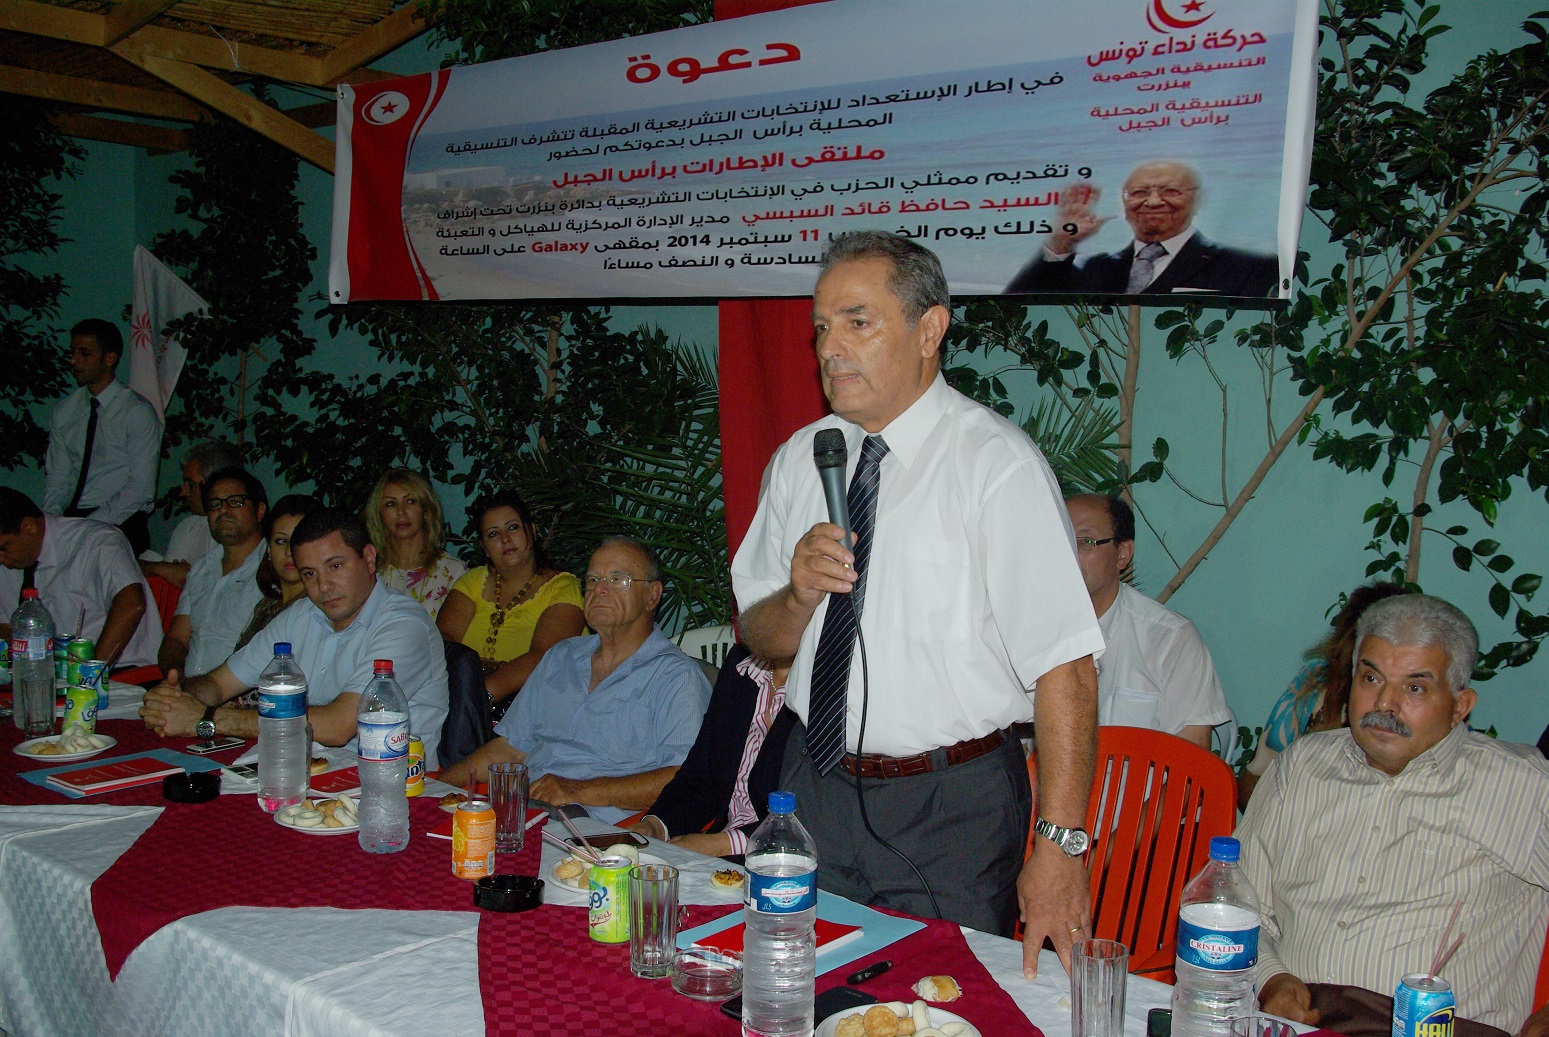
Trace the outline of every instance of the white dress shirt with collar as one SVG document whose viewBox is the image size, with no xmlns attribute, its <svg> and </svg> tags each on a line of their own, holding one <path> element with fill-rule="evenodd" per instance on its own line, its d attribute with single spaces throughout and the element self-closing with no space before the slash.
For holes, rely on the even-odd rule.
<svg viewBox="0 0 1549 1037">
<path fill-rule="evenodd" d="M 184 589 L 178 600 L 175 614 L 189 616 L 191 638 L 183 672 L 190 676 L 209 674 L 229 657 L 248 622 L 254 607 L 263 596 L 256 580 L 257 569 L 266 551 L 261 542 L 237 568 L 229 573 L 223 573 L 224 549 L 208 552 L 191 567 Z"/>
<path fill-rule="evenodd" d="M 890 450 L 880 463 L 880 485 L 861 625 L 871 693 L 863 751 L 902 757 L 980 737 L 1033 717 L 1033 685 L 1056 666 L 1103 651 L 1102 635 L 1076 561 L 1073 534 L 1057 482 L 1042 455 L 1022 429 L 957 392 L 939 375 L 922 397 L 880 432 Z M 733 564 L 734 592 L 743 611 L 788 584 L 794 546 L 814 524 L 828 520 L 824 493 L 812 460 L 812 442 L 819 429 L 840 428 L 848 445 L 847 483 L 857 464 L 866 430 L 831 414 L 799 431 L 781 447 L 767 469 L 756 516 Z M 786 704 L 806 722 L 814 655 L 828 605 L 825 600 L 806 626 L 788 679 Z M 848 684 L 848 750 L 856 749 L 864 684 L 859 643 Z"/>
<path fill-rule="evenodd" d="M 92 509 L 89 518 L 119 526 L 136 513 L 150 510 L 154 501 L 162 428 L 152 404 L 115 379 L 98 395 L 99 415 L 88 476 L 78 507 Z M 91 392 L 83 385 L 54 407 L 50 421 L 50 439 L 45 461 L 47 482 L 42 511 L 55 515 L 68 509 L 80 473 L 90 412 Z"/>
</svg>

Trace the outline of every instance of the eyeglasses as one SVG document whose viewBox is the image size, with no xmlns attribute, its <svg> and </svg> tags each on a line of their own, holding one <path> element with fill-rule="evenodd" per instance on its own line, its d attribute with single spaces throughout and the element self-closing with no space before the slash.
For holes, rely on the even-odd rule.
<svg viewBox="0 0 1549 1037">
<path fill-rule="evenodd" d="M 237 510 L 245 507 L 253 498 L 246 494 L 229 495 L 224 498 L 209 498 L 204 501 L 207 512 L 217 512 L 223 509 Z"/>
<path fill-rule="evenodd" d="M 1117 536 L 1111 536 L 1103 539 L 1081 538 L 1077 538 L 1076 542 L 1079 549 L 1085 549 L 1092 550 L 1098 547 L 1118 540 Z"/>
<path fill-rule="evenodd" d="M 1165 202 L 1175 204 L 1183 200 L 1185 195 L 1193 193 L 1198 189 L 1194 188 L 1181 189 L 1172 187 L 1138 187 L 1125 190 L 1122 194 L 1126 200 L 1133 203 L 1140 203 L 1145 201 L 1154 193 L 1159 195 Z"/>
<path fill-rule="evenodd" d="M 610 589 L 622 592 L 628 591 L 634 583 L 650 583 L 656 580 L 617 573 L 598 575 L 587 573 L 583 581 L 586 591 L 589 592 L 600 585 L 607 585 Z"/>
</svg>

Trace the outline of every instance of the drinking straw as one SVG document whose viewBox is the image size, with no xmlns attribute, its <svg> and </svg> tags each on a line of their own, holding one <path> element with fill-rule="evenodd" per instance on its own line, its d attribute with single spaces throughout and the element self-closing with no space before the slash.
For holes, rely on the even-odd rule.
<svg viewBox="0 0 1549 1037">
<path fill-rule="evenodd" d="M 75 637 L 80 637 L 84 627 L 85 606 L 82 606 L 79 612 L 78 621 L 75 630 Z"/>
<path fill-rule="evenodd" d="M 1458 939 L 1448 948 L 1447 941 L 1461 910 L 1462 902 L 1461 898 L 1455 901 L 1439 941 L 1436 953 L 1433 957 L 1431 966 L 1426 975 L 1427 979 L 1434 978 L 1461 941 L 1464 934 L 1460 933 Z"/>
</svg>

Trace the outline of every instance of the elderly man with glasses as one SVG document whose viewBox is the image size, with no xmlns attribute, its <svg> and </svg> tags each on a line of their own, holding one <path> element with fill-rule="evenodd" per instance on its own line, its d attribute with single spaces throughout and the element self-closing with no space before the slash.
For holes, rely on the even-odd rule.
<svg viewBox="0 0 1549 1037">
<path fill-rule="evenodd" d="M 1045 239 L 1039 251 L 1006 288 L 1007 294 L 1052 292 L 1139 295 L 1175 294 L 1262 297 L 1273 294 L 1279 279 L 1277 258 L 1227 247 L 1208 240 L 1192 225 L 1201 194 L 1197 174 L 1189 167 L 1178 162 L 1160 161 L 1139 165 L 1125 181 L 1122 193 L 1124 213 L 1134 239 L 1119 251 L 1083 257 L 1077 255 L 1076 246 L 1097 234 L 1111 218 L 1095 213 L 1101 191 L 1088 181 L 1071 184 L 1062 189 L 1056 227 Z"/>
<path fill-rule="evenodd" d="M 217 470 L 202 486 L 202 505 L 212 538 L 222 549 L 204 554 L 189 571 L 184 590 L 178 601 L 175 618 L 164 636 L 157 663 L 164 672 L 176 669 L 190 676 L 210 673 L 232 654 L 254 607 L 263 596 L 257 582 L 257 571 L 264 554 L 262 524 L 268 502 L 264 488 L 253 475 L 238 467 Z"/>
<path fill-rule="evenodd" d="M 484 778 L 491 763 L 526 762 L 532 779 L 531 797 L 553 805 L 579 808 L 610 824 L 651 805 L 678 769 L 695 740 L 710 697 L 711 686 L 702 668 L 672 644 L 653 622 L 662 593 L 659 564 L 652 550 L 634 540 L 610 537 L 593 553 L 584 579 L 586 624 L 594 633 L 561 641 L 544 655 L 508 713 L 495 728 L 496 737 L 441 777 L 455 786 Z"/>
<path fill-rule="evenodd" d="M 1122 579 L 1134 556 L 1135 523 L 1132 508 L 1120 498 L 1088 494 L 1070 497 L 1065 501 L 1076 539 L 1078 562 L 1108 649 L 1098 663 L 1098 705 L 1100 725 L 1142 727 L 1176 735 L 1210 750 L 1213 729 L 1220 733 L 1220 750 L 1224 756 L 1234 743 L 1235 718 L 1228 706 L 1209 652 L 1191 621 L 1146 596 Z"/>
</svg>

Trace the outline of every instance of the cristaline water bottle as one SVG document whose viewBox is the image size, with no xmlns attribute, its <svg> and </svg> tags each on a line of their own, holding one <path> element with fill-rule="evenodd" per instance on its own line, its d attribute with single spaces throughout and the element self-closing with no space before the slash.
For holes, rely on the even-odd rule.
<svg viewBox="0 0 1549 1037">
<path fill-rule="evenodd" d="M 361 696 L 357 708 L 357 740 L 358 768 L 361 784 L 358 839 L 361 847 L 369 852 L 390 853 L 403 850 L 409 843 L 409 824 L 406 785 L 410 736 L 407 700 L 393 675 L 391 660 L 374 660 L 374 676 Z"/>
<path fill-rule="evenodd" d="M 1210 861 L 1183 890 L 1177 934 L 1176 982 L 1172 999 L 1173 1032 L 1181 1037 L 1222 1037 L 1230 1032 L 1232 1019 L 1258 1010 L 1253 972 L 1256 963 L 1260 925 L 1260 907 L 1254 890 L 1239 868 L 1240 844 L 1236 838 L 1216 837 L 1210 841 Z"/>
<path fill-rule="evenodd" d="M 301 801 L 305 795 L 309 779 L 310 745 L 307 712 L 307 682 L 304 674 L 295 660 L 290 643 L 280 642 L 274 645 L 274 658 L 262 673 L 259 682 L 259 805 L 271 813 Z"/>
<path fill-rule="evenodd" d="M 795 796 L 789 791 L 775 791 L 769 795 L 769 814 L 751 836 L 746 859 L 743 1013 L 743 1037 L 805 1037 L 813 1033 L 816 899 L 818 859 L 814 842 L 794 814 Z"/>
<path fill-rule="evenodd" d="M 20 603 L 11 618 L 12 631 L 10 645 L 13 694 L 13 723 L 30 738 L 51 734 L 54 722 L 54 667 L 52 649 L 54 622 L 34 587 L 22 591 Z"/>
</svg>

